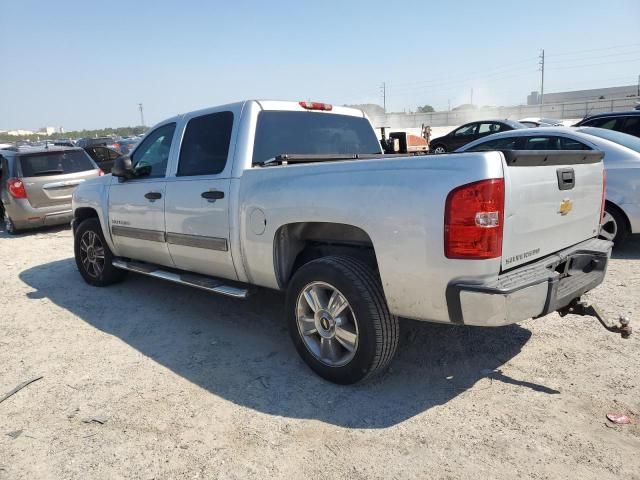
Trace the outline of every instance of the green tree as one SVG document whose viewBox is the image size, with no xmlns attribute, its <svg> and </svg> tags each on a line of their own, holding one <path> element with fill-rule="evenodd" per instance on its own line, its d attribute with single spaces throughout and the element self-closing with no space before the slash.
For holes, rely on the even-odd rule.
<svg viewBox="0 0 640 480">
<path fill-rule="evenodd" d="M 417 113 L 430 113 L 435 111 L 433 107 L 430 105 L 425 105 L 421 106 L 418 106 L 416 110 Z"/>
</svg>

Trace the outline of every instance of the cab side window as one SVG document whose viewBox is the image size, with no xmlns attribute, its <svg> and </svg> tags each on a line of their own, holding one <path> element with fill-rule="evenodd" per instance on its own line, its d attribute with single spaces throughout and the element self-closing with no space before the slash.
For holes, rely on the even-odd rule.
<svg viewBox="0 0 640 480">
<path fill-rule="evenodd" d="M 134 167 L 143 162 L 151 167 L 151 174 L 144 178 L 155 177 L 165 177 L 170 149 L 176 126 L 175 122 L 160 127 L 148 134 L 133 154 L 131 158 Z"/>
<path fill-rule="evenodd" d="M 233 112 L 226 111 L 209 114 L 194 118 L 188 121 L 183 139 L 181 148 L 177 176 L 215 175 L 221 173 L 226 166 L 233 124 Z"/>
</svg>

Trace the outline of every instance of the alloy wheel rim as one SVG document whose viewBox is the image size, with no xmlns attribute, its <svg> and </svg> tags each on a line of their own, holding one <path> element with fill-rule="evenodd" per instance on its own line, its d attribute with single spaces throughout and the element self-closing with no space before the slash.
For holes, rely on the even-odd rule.
<svg viewBox="0 0 640 480">
<path fill-rule="evenodd" d="M 352 309 L 345 296 L 336 288 L 326 282 L 312 282 L 304 287 L 298 297 L 296 305 L 296 316 L 298 331 L 305 346 L 314 357 L 322 363 L 331 367 L 338 367 L 349 363 L 355 356 L 358 346 L 359 335 L 357 321 Z"/>
<path fill-rule="evenodd" d="M 609 212 L 605 211 L 603 216 L 603 220 L 600 229 L 600 237 L 601 237 L 607 240 L 613 241 L 618 233 L 618 228 L 617 223 L 615 219 Z"/>
<path fill-rule="evenodd" d="M 435 149 L 435 153 L 441 154 L 445 152 L 445 149 L 442 147 L 438 147 Z"/>
<path fill-rule="evenodd" d="M 93 278 L 98 278 L 104 270 L 105 260 L 105 256 L 104 247 L 100 238 L 96 233 L 88 229 L 82 236 L 80 240 L 80 253 L 81 261 L 86 273 Z"/>
</svg>

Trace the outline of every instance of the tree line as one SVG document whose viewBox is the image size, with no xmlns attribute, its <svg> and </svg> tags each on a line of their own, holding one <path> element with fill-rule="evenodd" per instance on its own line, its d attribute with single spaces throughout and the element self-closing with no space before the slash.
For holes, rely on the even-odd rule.
<svg viewBox="0 0 640 480">
<path fill-rule="evenodd" d="M 114 128 L 110 127 L 101 129 L 72 131 L 61 133 L 55 133 L 48 135 L 43 133 L 28 135 L 16 136 L 8 135 L 6 132 L 0 133 L 0 141 L 5 142 L 13 142 L 23 140 L 37 141 L 38 140 L 51 140 L 72 138 L 72 139 L 101 137 L 106 136 L 113 136 L 120 137 L 138 135 L 146 132 L 146 127 L 139 126 L 133 127 L 120 127 Z"/>
</svg>

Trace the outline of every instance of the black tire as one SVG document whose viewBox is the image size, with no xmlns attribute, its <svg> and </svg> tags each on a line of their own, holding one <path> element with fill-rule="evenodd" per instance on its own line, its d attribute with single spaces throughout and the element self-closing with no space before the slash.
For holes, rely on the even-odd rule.
<svg viewBox="0 0 640 480">
<path fill-rule="evenodd" d="M 615 205 L 609 202 L 606 202 L 605 207 L 605 222 L 601 227 L 600 238 L 612 240 L 617 247 L 624 242 L 630 233 L 629 223 L 624 213 Z"/>
<path fill-rule="evenodd" d="M 286 302 L 286 313 L 289 331 L 294 344 L 299 354 L 312 370 L 325 379 L 338 384 L 352 384 L 369 378 L 381 372 L 388 366 L 396 351 L 399 337 L 399 325 L 398 318 L 390 314 L 378 275 L 366 264 L 352 257 L 330 256 L 314 260 L 302 266 L 294 275 L 288 287 Z M 298 327 L 296 312 L 299 298 L 306 286 L 314 282 L 323 282 L 336 288 L 345 297 L 354 316 L 357 320 L 358 338 L 354 356 L 348 363 L 338 366 L 328 366 L 313 355 L 305 343 Z"/>
<path fill-rule="evenodd" d="M 126 277 L 127 271 L 115 268 L 112 263 L 114 257 L 106 242 L 98 218 L 90 218 L 83 221 L 77 228 L 74 237 L 74 251 L 76 263 L 78 269 L 83 278 L 88 284 L 99 287 L 107 286 L 121 281 Z M 100 271 L 87 266 L 86 262 L 83 262 L 83 240 L 94 235 L 98 236 L 95 244 L 98 244 L 98 239 L 103 251 L 103 265 Z"/>
<path fill-rule="evenodd" d="M 432 147 L 432 152 L 435 154 L 439 154 L 446 153 L 447 151 L 446 146 L 441 144 L 437 144 Z M 442 149 L 442 151 L 439 151 L 437 152 L 438 149 Z"/>
<path fill-rule="evenodd" d="M 15 225 L 11 218 L 7 215 L 4 219 L 5 227 L 5 231 L 10 235 L 15 235 L 20 233 L 21 231 L 15 227 Z"/>
</svg>

